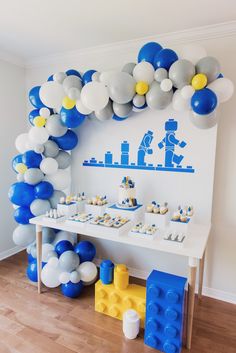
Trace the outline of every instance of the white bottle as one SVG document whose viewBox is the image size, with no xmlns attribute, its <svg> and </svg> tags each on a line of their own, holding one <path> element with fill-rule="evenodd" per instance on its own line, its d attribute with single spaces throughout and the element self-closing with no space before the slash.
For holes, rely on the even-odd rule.
<svg viewBox="0 0 236 353">
<path fill-rule="evenodd" d="M 131 339 L 135 339 L 137 336 L 139 332 L 140 328 L 140 319 L 138 313 L 134 310 L 131 309 L 124 312 L 123 317 L 123 332 L 126 338 Z"/>
</svg>

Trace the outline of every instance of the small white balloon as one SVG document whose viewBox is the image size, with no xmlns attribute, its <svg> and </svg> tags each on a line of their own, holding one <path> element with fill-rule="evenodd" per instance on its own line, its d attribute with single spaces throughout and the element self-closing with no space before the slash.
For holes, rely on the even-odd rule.
<svg viewBox="0 0 236 353">
<path fill-rule="evenodd" d="M 29 137 L 30 142 L 37 144 L 43 144 L 48 140 L 49 136 L 49 134 L 47 130 L 43 127 L 32 127 L 30 130 L 28 135 Z"/>
<path fill-rule="evenodd" d="M 107 104 L 109 100 L 109 96 L 107 87 L 102 83 L 100 82 L 90 82 L 84 86 L 81 91 L 81 100 L 85 107 L 94 111 L 103 109 Z"/>
<path fill-rule="evenodd" d="M 234 92 L 234 85 L 232 81 L 227 78 L 221 77 L 223 78 L 219 78 L 212 82 L 206 87 L 210 89 L 216 94 L 218 101 L 218 103 L 222 103 L 225 102 L 231 98 Z"/>
<path fill-rule="evenodd" d="M 143 81 L 149 84 L 149 85 L 153 82 L 154 78 L 154 69 L 152 65 L 148 62 L 144 62 L 144 61 L 136 65 L 133 71 L 133 76 L 137 82 L 142 81 Z"/>
<path fill-rule="evenodd" d="M 41 108 L 39 111 L 39 115 L 45 118 L 48 118 L 50 115 L 50 109 L 49 109 L 45 107 Z"/>
<path fill-rule="evenodd" d="M 81 114 L 88 115 L 92 113 L 94 111 L 90 109 L 85 106 L 80 99 L 76 102 L 76 108 Z"/>
<path fill-rule="evenodd" d="M 58 169 L 56 173 L 48 175 L 46 175 L 44 180 L 47 181 L 52 184 L 55 190 L 60 190 L 62 191 L 66 189 L 70 186 L 71 180 L 71 176 L 69 171 L 67 170 L 62 169 Z"/>
<path fill-rule="evenodd" d="M 184 86 L 181 90 L 181 94 L 184 99 L 191 99 L 191 98 L 193 95 L 195 91 L 193 87 L 191 85 L 188 85 Z"/>
<path fill-rule="evenodd" d="M 53 81 L 48 81 L 42 85 L 39 91 L 39 95 L 41 100 L 47 107 L 55 109 L 60 109 L 62 101 L 65 95 L 65 93 L 63 87 L 60 83 Z"/>
<path fill-rule="evenodd" d="M 47 175 L 51 175 L 56 173 L 58 169 L 58 162 L 53 158 L 48 157 L 43 159 L 40 164 L 40 168 L 43 173 Z"/>
<path fill-rule="evenodd" d="M 44 152 L 44 145 L 40 144 L 39 144 L 34 147 L 34 151 L 35 153 L 39 153 L 40 154 Z"/>
<path fill-rule="evenodd" d="M 23 133 L 19 135 L 18 135 L 15 141 L 15 146 L 18 151 L 23 154 L 24 153 L 28 150 L 27 149 L 26 143 L 28 139 L 28 133 Z"/>
<path fill-rule="evenodd" d="M 93 262 L 87 261 L 85 262 L 84 262 L 77 267 L 77 271 L 78 271 L 81 277 L 81 279 L 85 284 L 88 282 L 90 283 L 96 279 L 97 275 L 97 269 L 96 265 Z"/>
<path fill-rule="evenodd" d="M 167 78 L 163 80 L 162 79 L 160 86 L 161 90 L 165 92 L 169 92 L 172 89 L 173 85 L 171 80 Z"/>
<path fill-rule="evenodd" d="M 70 273 L 68 272 L 62 272 L 59 277 L 59 280 L 61 284 L 67 284 L 70 280 Z"/>
<path fill-rule="evenodd" d="M 49 262 L 43 267 L 41 274 L 41 279 L 43 283 L 46 287 L 52 288 L 56 288 L 57 287 L 61 284 L 59 280 L 59 277 L 61 273 L 61 271 L 58 265 L 55 267 L 50 265 L 51 260 L 58 260 L 55 258 L 50 258 Z"/>
<path fill-rule="evenodd" d="M 77 283 L 81 280 L 81 276 L 80 275 L 77 271 L 74 271 L 70 273 L 70 277 L 69 280 L 73 283 Z"/>
<path fill-rule="evenodd" d="M 80 90 L 78 88 L 74 87 L 73 87 L 69 89 L 68 92 L 68 97 L 72 100 L 77 101 L 80 97 Z"/>
<path fill-rule="evenodd" d="M 62 72 L 57 72 L 59 73 L 55 73 L 53 76 L 53 81 L 55 81 L 61 84 L 62 84 L 64 80 L 67 76 L 66 73 Z"/>
</svg>

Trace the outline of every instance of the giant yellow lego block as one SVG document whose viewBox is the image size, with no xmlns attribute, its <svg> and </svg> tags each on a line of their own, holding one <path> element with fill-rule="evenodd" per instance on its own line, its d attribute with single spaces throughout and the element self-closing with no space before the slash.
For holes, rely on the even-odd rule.
<svg viewBox="0 0 236 353">
<path fill-rule="evenodd" d="M 141 326 L 144 327 L 145 318 L 146 302 L 146 287 L 134 284 L 128 284 L 128 271 L 124 265 L 117 265 L 115 269 L 114 276 L 114 283 L 109 284 L 105 285 L 99 280 L 95 285 L 95 310 L 106 315 L 122 320 L 124 312 L 129 309 L 133 309 L 139 314 L 141 322 Z M 125 273 L 127 270 L 127 276 Z"/>
</svg>

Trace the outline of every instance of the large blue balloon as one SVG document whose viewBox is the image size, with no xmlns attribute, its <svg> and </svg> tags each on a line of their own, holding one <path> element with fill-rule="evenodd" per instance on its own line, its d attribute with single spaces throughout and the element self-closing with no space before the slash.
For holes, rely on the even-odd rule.
<svg viewBox="0 0 236 353">
<path fill-rule="evenodd" d="M 138 54 L 138 62 L 145 61 L 149 62 L 149 63 L 153 64 L 155 56 L 162 48 L 163 47 L 159 44 L 155 42 L 148 42 L 141 48 Z"/>
<path fill-rule="evenodd" d="M 35 109 L 31 111 L 28 116 L 30 124 L 34 126 L 34 123 L 33 122 L 35 117 L 39 116 L 40 115 L 39 110 L 40 109 Z"/>
<path fill-rule="evenodd" d="M 162 49 L 155 55 L 153 64 L 155 69 L 159 68 L 163 68 L 167 70 L 169 70 L 170 66 L 176 61 L 178 60 L 178 57 L 176 53 L 171 49 Z"/>
<path fill-rule="evenodd" d="M 42 158 L 41 154 L 34 152 L 33 150 L 29 150 L 24 153 L 22 159 L 23 163 L 29 168 L 39 168 L 40 164 L 42 160 Z"/>
<path fill-rule="evenodd" d="M 194 112 L 200 115 L 205 115 L 209 114 L 214 111 L 217 105 L 217 97 L 215 93 L 211 90 L 209 88 L 205 88 L 197 91 L 196 90 L 191 99 L 191 106 Z"/>
<path fill-rule="evenodd" d="M 38 278 L 36 277 L 38 276 L 37 271 L 37 260 L 34 259 L 33 261 L 29 262 L 29 264 L 28 264 L 26 272 L 27 276 L 31 281 L 36 282 L 37 282 Z M 42 269 L 46 264 L 47 263 L 42 263 Z"/>
<path fill-rule="evenodd" d="M 59 256 L 66 251 L 73 251 L 74 249 L 73 245 L 67 240 L 63 240 L 59 242 L 56 245 L 55 250 Z"/>
<path fill-rule="evenodd" d="M 12 167 L 15 172 L 17 172 L 16 169 L 16 165 L 19 163 L 23 163 L 22 159 L 23 155 L 21 154 L 19 154 L 13 158 L 12 161 Z"/>
<path fill-rule="evenodd" d="M 82 78 L 82 81 L 84 85 L 92 81 L 92 75 L 96 72 L 98 71 L 95 70 L 89 70 L 85 72 Z"/>
<path fill-rule="evenodd" d="M 81 263 L 87 261 L 93 261 L 94 258 L 96 254 L 96 249 L 94 245 L 89 241 L 81 241 L 75 245 L 75 252 L 79 255 L 80 261 Z"/>
<path fill-rule="evenodd" d="M 80 78 L 82 78 L 81 74 L 76 70 L 72 69 L 70 69 L 66 71 L 67 76 L 71 76 L 72 75 L 76 76 Z"/>
<path fill-rule="evenodd" d="M 35 197 L 36 198 L 46 200 L 50 198 L 53 195 L 54 189 L 51 183 L 44 181 L 42 181 L 34 187 Z"/>
<path fill-rule="evenodd" d="M 79 283 L 74 283 L 70 282 L 61 285 L 61 290 L 63 294 L 67 297 L 72 298 L 77 298 L 81 293 L 83 289 L 83 285 L 82 281 L 77 282 Z"/>
<path fill-rule="evenodd" d="M 75 148 L 77 146 L 78 142 L 78 138 L 76 134 L 76 133 L 71 130 L 68 130 L 63 136 L 59 137 L 51 137 L 51 139 L 57 143 L 60 149 L 67 150 L 71 150 Z"/>
<path fill-rule="evenodd" d="M 22 182 L 20 182 L 12 184 L 9 190 L 8 195 L 9 198 L 12 203 L 19 206 L 30 206 L 31 202 L 35 199 L 34 191 L 34 187 L 26 183 Z"/>
<path fill-rule="evenodd" d="M 39 95 L 40 86 L 36 86 L 32 88 L 29 93 L 29 99 L 31 103 L 35 108 L 39 108 L 39 109 L 46 106 L 42 103 L 42 102 Z"/>
<path fill-rule="evenodd" d="M 35 259 L 31 254 L 27 254 L 27 257 L 28 263 L 33 263 L 31 262 L 35 261 Z"/>
<path fill-rule="evenodd" d="M 67 109 L 63 107 L 62 108 L 60 112 L 61 118 L 61 119 L 64 125 L 68 127 L 69 128 L 75 128 L 82 124 L 86 116 L 86 115 L 81 114 L 75 107 L 71 109 Z"/>
<path fill-rule="evenodd" d="M 29 220 L 35 216 L 31 213 L 31 212 L 29 207 L 23 206 L 19 206 L 14 212 L 14 218 L 17 223 L 22 224 L 29 224 Z"/>
</svg>

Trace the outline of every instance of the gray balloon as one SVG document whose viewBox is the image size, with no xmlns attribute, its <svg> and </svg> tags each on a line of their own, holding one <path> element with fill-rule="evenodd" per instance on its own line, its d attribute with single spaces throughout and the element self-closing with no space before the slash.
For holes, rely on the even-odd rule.
<svg viewBox="0 0 236 353">
<path fill-rule="evenodd" d="M 52 197 L 49 199 L 51 206 L 54 209 L 56 209 L 61 197 L 64 197 L 65 199 L 66 195 L 64 192 L 58 190 L 54 190 Z"/>
<path fill-rule="evenodd" d="M 154 78 L 157 82 L 161 83 L 160 82 L 163 80 L 167 78 L 168 78 L 168 73 L 166 69 L 162 68 L 158 68 L 155 72 L 154 74 Z"/>
<path fill-rule="evenodd" d="M 44 152 L 44 145 L 39 144 L 35 146 L 34 151 L 35 152 L 40 154 Z"/>
<path fill-rule="evenodd" d="M 131 62 L 126 64 L 125 64 L 122 69 L 122 72 L 125 72 L 131 75 L 133 75 L 133 71 L 136 65 L 136 64 Z"/>
<path fill-rule="evenodd" d="M 108 119 L 112 118 L 113 114 L 114 114 L 112 106 L 112 103 L 110 99 L 108 103 L 103 109 L 99 111 L 96 111 L 95 114 L 97 118 L 98 119 L 102 121 L 108 120 Z"/>
<path fill-rule="evenodd" d="M 46 125 L 46 128 L 49 134 L 54 137 L 60 137 L 64 135 L 67 131 L 67 127 L 63 125 L 62 121 L 61 120 L 60 115 L 56 114 L 52 115 L 47 119 Z"/>
<path fill-rule="evenodd" d="M 218 123 L 219 117 L 216 111 L 213 112 L 207 115 L 199 115 L 191 111 L 190 114 L 190 120 L 193 124 L 195 126 L 200 129 L 209 129 L 213 127 Z"/>
<path fill-rule="evenodd" d="M 54 158 L 58 155 L 59 151 L 59 148 L 55 141 L 48 140 L 44 145 L 44 151 L 43 153 L 45 157 Z"/>
<path fill-rule="evenodd" d="M 130 103 L 123 104 L 119 104 L 115 102 L 113 102 L 113 108 L 114 112 L 117 116 L 122 118 L 127 117 L 128 117 L 132 110 L 132 104 Z"/>
<path fill-rule="evenodd" d="M 24 180 L 27 184 L 34 185 L 38 184 L 40 182 L 44 179 L 44 175 L 42 171 L 38 168 L 28 168 L 24 174 Z"/>
<path fill-rule="evenodd" d="M 204 57 L 198 61 L 196 65 L 196 69 L 197 73 L 201 73 L 206 74 L 208 83 L 212 82 L 212 81 L 216 80 L 220 73 L 220 65 L 217 59 L 213 57 L 209 56 L 205 57 Z"/>
<path fill-rule="evenodd" d="M 72 88 L 78 88 L 80 91 L 82 88 L 82 83 L 79 77 L 74 75 L 70 75 L 65 78 L 63 82 L 63 87 L 67 95 L 71 87 Z"/>
<path fill-rule="evenodd" d="M 139 108 L 143 107 L 146 101 L 145 97 L 144 95 L 140 95 L 136 94 L 133 99 L 133 105 L 138 108 Z"/>
<path fill-rule="evenodd" d="M 172 81 L 173 82 L 173 86 L 179 89 L 180 89 L 186 85 L 190 84 L 192 79 L 195 74 L 195 66 L 189 61 L 184 59 L 180 59 L 173 63 L 170 68 L 169 73 L 169 77 Z"/>
<path fill-rule="evenodd" d="M 164 109 L 171 103 L 173 95 L 173 91 L 172 90 L 167 92 L 162 91 L 160 87 L 160 84 L 155 81 L 151 84 L 151 86 L 147 94 L 146 95 L 146 102 L 147 104 L 151 109 L 160 110 Z"/>
<path fill-rule="evenodd" d="M 32 257 L 36 259 L 37 257 L 37 249 L 35 244 L 31 246 L 30 253 Z"/>
<path fill-rule="evenodd" d="M 59 151 L 59 152 L 55 159 L 58 163 L 58 168 L 61 169 L 65 169 L 69 167 L 71 163 L 71 155 L 67 152 L 63 151 Z"/>
<path fill-rule="evenodd" d="M 55 239 L 56 235 L 53 229 L 52 228 L 44 227 L 43 226 L 42 233 L 42 242 L 45 243 L 52 243 Z"/>
<path fill-rule="evenodd" d="M 130 102 L 133 98 L 135 94 L 135 88 L 136 82 L 132 76 L 125 72 L 119 72 L 115 74 L 114 74 L 109 82 L 108 87 L 110 98 L 115 102 L 120 104 L 124 104 Z"/>
<path fill-rule="evenodd" d="M 61 269 L 67 272 L 70 272 L 76 269 L 78 266 L 80 262 L 79 256 L 73 251 L 69 250 L 70 251 L 64 251 L 66 252 L 62 253 L 59 259 L 59 265 Z"/>
<path fill-rule="evenodd" d="M 42 215 L 44 214 L 51 209 L 51 206 L 49 201 L 48 200 L 36 199 L 31 203 L 30 208 L 30 209 L 33 215 L 36 216 Z"/>
<path fill-rule="evenodd" d="M 15 229 L 13 233 L 13 240 L 15 244 L 19 246 L 26 247 L 34 241 L 35 241 L 36 234 L 35 231 L 35 226 L 30 224 L 23 225 L 19 224 Z"/>
</svg>

